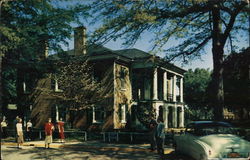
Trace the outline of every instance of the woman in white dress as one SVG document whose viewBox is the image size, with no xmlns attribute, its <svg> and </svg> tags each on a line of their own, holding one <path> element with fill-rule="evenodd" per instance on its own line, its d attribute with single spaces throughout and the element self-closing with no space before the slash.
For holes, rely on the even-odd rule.
<svg viewBox="0 0 250 160">
<path fill-rule="evenodd" d="M 24 143 L 23 132 L 22 119 L 19 119 L 18 123 L 16 124 L 17 134 L 17 138 L 18 136 L 17 141 L 17 147 L 21 149 L 20 145 L 22 145 Z"/>
</svg>

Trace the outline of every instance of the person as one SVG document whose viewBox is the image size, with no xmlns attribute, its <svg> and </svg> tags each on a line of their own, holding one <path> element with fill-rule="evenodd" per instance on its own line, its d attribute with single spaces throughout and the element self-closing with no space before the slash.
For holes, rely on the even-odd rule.
<svg viewBox="0 0 250 160">
<path fill-rule="evenodd" d="M 149 122 L 150 132 L 149 131 L 150 139 L 150 150 L 153 151 L 156 149 L 156 139 L 155 134 L 157 125 L 157 121 L 152 117 L 150 123 Z"/>
<path fill-rule="evenodd" d="M 24 142 L 23 136 L 23 132 L 22 119 L 19 118 L 19 120 L 17 124 L 16 124 L 17 138 L 17 147 L 21 149 L 21 147 L 20 147 Z"/>
<path fill-rule="evenodd" d="M 164 125 L 163 120 L 160 116 L 157 121 L 158 123 L 156 131 L 156 135 L 157 149 L 158 154 L 160 154 L 161 158 L 164 154 L 164 150 L 165 134 L 165 123 Z"/>
<path fill-rule="evenodd" d="M 57 127 L 58 125 L 59 134 L 60 142 L 62 143 L 66 142 L 63 140 L 65 139 L 64 132 L 64 121 L 63 123 L 62 118 L 60 118 L 60 120 L 58 122 Z"/>
<path fill-rule="evenodd" d="M 1 127 L 2 137 L 5 138 L 7 137 L 7 126 L 8 124 L 4 116 L 3 119 L 1 123 Z"/>
<path fill-rule="evenodd" d="M 51 122 L 51 118 L 49 118 L 47 123 L 45 125 L 45 137 L 46 135 L 45 142 L 45 148 L 50 148 L 50 143 L 52 143 L 52 135 L 54 130 L 54 126 Z"/>
<path fill-rule="evenodd" d="M 32 125 L 33 127 L 31 120 L 29 120 L 26 125 L 27 137 L 27 141 L 31 141 L 32 137 Z"/>
<path fill-rule="evenodd" d="M 14 122 L 14 127 L 15 139 L 16 143 L 18 139 L 18 137 L 17 135 L 19 134 L 17 134 L 16 125 L 19 121 L 20 117 L 19 119 L 19 116 L 15 116 L 17 117 L 15 118 L 13 124 Z"/>
</svg>

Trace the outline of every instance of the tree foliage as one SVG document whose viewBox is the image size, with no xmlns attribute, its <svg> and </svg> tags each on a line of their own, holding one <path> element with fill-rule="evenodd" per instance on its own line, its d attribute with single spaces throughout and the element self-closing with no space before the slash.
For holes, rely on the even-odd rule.
<svg viewBox="0 0 250 160">
<path fill-rule="evenodd" d="M 233 53 L 226 58 L 224 65 L 225 71 L 224 70 L 225 91 L 225 105 L 233 109 L 245 108 L 249 108 L 250 100 L 250 96 L 249 98 L 250 92 L 250 50 L 249 48 L 239 53 Z"/>
<path fill-rule="evenodd" d="M 45 57 L 45 53 L 48 49 L 51 53 L 61 51 L 61 44 L 68 44 L 67 40 L 70 39 L 73 30 L 72 25 L 74 23 L 78 23 L 88 17 L 86 5 L 77 4 L 76 1 L 58 0 L 54 1 L 50 0 L 31 0 L 27 1 L 23 0 L 1 0 L 1 15 L 0 34 L 1 38 L 0 51 L 1 57 L 0 66 L 1 64 L 0 74 L 3 67 L 9 67 L 15 70 L 17 76 L 13 76 L 7 83 L 12 85 L 10 86 L 16 86 L 16 94 L 19 98 L 21 95 L 20 89 L 21 84 L 24 80 L 24 77 L 32 77 L 39 71 L 35 69 L 43 68 L 45 64 L 38 62 Z M 10 92 L 9 87 L 4 84 L 3 92 Z M 8 77 L 9 73 L 3 73 L 3 80 Z M 3 100 L 9 103 L 7 99 Z M 2 61 L 2 55 L 4 56 Z M 8 70 L 2 70 L 5 72 Z M 16 103 L 22 103 L 17 101 Z M 2 88 L 0 92 L 2 93 Z M 20 98 L 16 99 L 21 100 Z"/>
<path fill-rule="evenodd" d="M 120 38 L 124 40 L 124 45 L 131 46 L 144 34 L 152 33 L 152 49 L 156 52 L 164 52 L 168 60 L 172 60 L 178 57 L 187 62 L 204 54 L 206 45 L 212 43 L 212 50 L 214 66 L 213 71 L 213 86 L 214 96 L 213 101 L 215 109 L 215 119 L 223 119 L 224 96 L 223 87 L 223 66 L 224 48 L 228 43 L 233 50 L 235 47 L 234 43 L 239 33 L 244 34 L 248 31 L 247 21 L 250 12 L 247 6 L 248 2 L 244 0 L 237 0 L 233 1 L 229 0 L 222 1 L 216 0 L 185 0 L 181 1 L 177 0 L 155 1 L 156 0 L 125 1 L 109 0 L 111 1 L 100 1 L 96 0 L 91 3 L 92 9 L 92 14 L 96 16 L 95 21 L 102 20 L 102 24 L 93 35 L 93 41 L 102 43 Z"/>
<path fill-rule="evenodd" d="M 207 69 L 203 69 L 197 68 L 193 71 L 194 70 L 190 69 L 185 73 L 184 78 L 184 100 L 187 105 L 186 115 L 187 119 L 193 120 L 204 119 L 208 119 L 212 118 L 211 108 L 209 106 L 209 98 L 207 93 L 209 84 L 211 81 L 211 76 L 212 72 Z"/>
<path fill-rule="evenodd" d="M 200 109 L 207 107 L 208 105 L 207 92 L 207 88 L 211 80 L 211 71 L 208 70 L 210 69 L 204 69 L 196 68 L 194 71 L 190 69 L 185 73 L 184 80 L 184 99 L 186 104 L 191 108 L 195 109 L 202 108 Z"/>
<path fill-rule="evenodd" d="M 57 72 L 54 76 L 53 78 L 58 81 L 59 87 L 60 85 L 61 94 L 53 95 L 63 101 L 68 102 L 68 104 L 71 104 L 72 108 L 79 110 L 93 107 L 94 104 L 98 104 L 99 103 L 109 96 L 105 94 L 104 88 L 102 83 L 95 80 L 94 81 L 93 74 L 93 70 L 92 65 L 88 63 L 89 62 L 81 58 L 79 59 L 74 58 L 68 62 L 60 62 L 57 64 L 58 68 Z"/>
<path fill-rule="evenodd" d="M 248 31 L 247 18 L 247 5 L 243 0 L 229 1 L 212 1 L 208 0 L 196 1 L 187 0 L 181 1 L 170 0 L 164 1 L 147 0 L 135 1 L 121 1 L 111 0 L 109 1 L 95 1 L 91 4 L 93 13 L 97 15 L 94 21 L 103 21 L 102 26 L 98 28 L 93 36 L 93 41 L 98 41 L 104 43 L 110 40 L 115 40 L 121 37 L 124 41 L 124 44 L 129 46 L 135 44 L 142 34 L 150 32 L 152 33 L 153 49 L 157 49 L 166 53 L 166 56 L 170 59 L 180 56 L 185 60 L 204 53 L 204 47 L 209 43 L 212 38 L 212 33 L 211 35 L 213 21 L 211 13 L 215 4 L 218 2 L 220 6 L 218 6 L 221 11 L 221 20 L 225 36 L 224 41 L 228 40 L 226 34 L 230 34 L 231 39 L 235 38 L 235 37 L 239 31 Z M 174 37 L 181 42 L 171 46 L 170 48 L 166 48 L 166 44 L 172 41 Z M 238 16 L 237 19 L 232 19 L 230 20 L 231 16 Z M 233 27 L 231 32 L 228 33 L 228 27 Z M 233 20 L 240 23 L 231 24 Z"/>
</svg>

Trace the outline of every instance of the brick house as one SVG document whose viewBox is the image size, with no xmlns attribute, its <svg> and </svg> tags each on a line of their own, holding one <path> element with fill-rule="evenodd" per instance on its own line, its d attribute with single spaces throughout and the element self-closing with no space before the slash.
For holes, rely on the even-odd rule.
<svg viewBox="0 0 250 160">
<path fill-rule="evenodd" d="M 68 55 L 77 56 L 86 56 L 89 61 L 94 64 L 93 77 L 102 81 L 106 81 L 106 85 L 109 86 L 109 91 L 112 95 L 112 98 L 104 100 L 102 104 L 97 104 L 91 109 L 75 112 L 76 111 L 71 111 L 61 102 L 48 96 L 39 93 L 32 93 L 39 95 L 32 101 L 30 109 L 32 110 L 31 117 L 36 119 L 36 126 L 38 127 L 43 125 L 46 118 L 51 116 L 55 122 L 60 116 L 66 121 L 71 121 L 74 127 L 86 129 L 109 130 L 131 129 L 134 130 L 146 128 L 142 124 L 142 119 L 139 115 L 146 107 L 153 109 L 156 114 L 156 117 L 161 116 L 164 120 L 166 128 L 179 128 L 184 127 L 184 113 L 183 90 L 183 75 L 185 70 L 167 62 L 161 58 L 137 49 L 112 50 L 99 45 L 93 45 L 86 48 L 85 27 L 79 27 L 75 29 L 75 35 L 74 50 L 68 51 Z M 37 86 L 45 86 L 49 89 L 52 89 L 56 92 L 63 92 L 56 80 L 45 78 L 37 81 Z M 32 112 L 38 108 L 42 108 L 36 106 L 41 106 L 45 109 L 41 111 Z M 107 105 L 111 107 L 111 110 L 105 110 Z M 47 58 L 58 58 L 56 55 Z M 110 77 L 103 79 L 105 77 Z"/>
</svg>

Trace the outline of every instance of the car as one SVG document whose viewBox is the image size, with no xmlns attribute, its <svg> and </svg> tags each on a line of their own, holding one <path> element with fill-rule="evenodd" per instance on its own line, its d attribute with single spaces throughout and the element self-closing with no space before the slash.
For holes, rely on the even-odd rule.
<svg viewBox="0 0 250 160">
<path fill-rule="evenodd" d="M 196 160 L 250 160 L 250 142 L 236 135 L 236 130 L 232 126 L 232 125 L 226 122 L 212 121 L 196 121 L 187 125 L 184 133 L 175 136 L 174 141 L 175 151 L 190 156 Z"/>
</svg>

